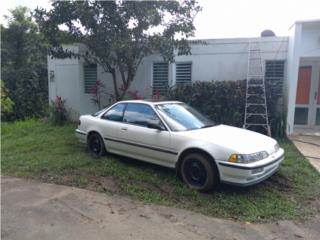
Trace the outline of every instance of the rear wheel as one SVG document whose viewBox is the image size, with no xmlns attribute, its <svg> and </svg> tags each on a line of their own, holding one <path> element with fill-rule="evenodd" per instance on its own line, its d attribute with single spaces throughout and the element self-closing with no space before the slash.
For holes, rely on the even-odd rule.
<svg viewBox="0 0 320 240">
<path fill-rule="evenodd" d="M 211 190 L 216 186 L 219 180 L 218 171 L 215 165 L 210 158 L 203 154 L 197 153 L 192 153 L 184 157 L 182 161 L 180 170 L 183 181 L 191 188 L 203 192 Z"/>
<path fill-rule="evenodd" d="M 102 139 L 99 134 L 95 133 L 91 133 L 88 139 L 88 147 L 90 152 L 94 157 L 98 157 L 103 156 L 106 152 L 104 143 Z"/>
</svg>

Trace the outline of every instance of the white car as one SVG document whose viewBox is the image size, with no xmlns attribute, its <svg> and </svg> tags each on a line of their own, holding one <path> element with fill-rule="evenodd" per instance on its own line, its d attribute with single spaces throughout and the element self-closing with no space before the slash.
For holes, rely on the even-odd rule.
<svg viewBox="0 0 320 240">
<path fill-rule="evenodd" d="M 182 102 L 174 101 L 156 101 L 133 100 L 119 102 L 92 115 L 84 115 L 80 117 L 76 135 L 80 141 L 86 143 L 90 151 L 96 156 L 102 156 L 106 151 L 175 169 L 185 182 L 192 188 L 201 191 L 211 190 L 220 182 L 244 186 L 256 184 L 266 179 L 276 172 L 284 158 L 284 150 L 280 148 L 276 140 L 269 137 L 252 131 L 225 125 L 215 125 L 208 119 L 191 107 Z"/>
</svg>

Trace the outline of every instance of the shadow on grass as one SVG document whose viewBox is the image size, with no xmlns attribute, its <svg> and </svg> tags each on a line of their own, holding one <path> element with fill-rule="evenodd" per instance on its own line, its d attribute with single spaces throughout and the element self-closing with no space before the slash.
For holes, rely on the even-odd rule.
<svg viewBox="0 0 320 240">
<path fill-rule="evenodd" d="M 218 184 L 215 189 L 205 193 L 196 192 L 200 194 L 207 195 L 218 193 L 225 194 L 225 195 L 232 194 L 239 194 L 244 195 L 255 191 L 260 188 L 264 188 L 268 187 L 273 188 L 280 191 L 288 191 L 292 188 L 289 180 L 283 175 L 277 172 L 269 178 L 262 182 L 252 186 L 248 186 L 244 187 L 222 183 Z M 114 154 L 109 153 L 102 159 L 112 158 L 124 164 L 128 167 L 137 169 L 142 171 L 146 171 L 150 173 L 156 173 L 159 177 L 163 176 L 170 177 L 174 181 L 180 184 L 185 184 L 181 178 L 177 173 L 176 170 L 147 162 L 138 160 L 133 158 L 126 157 Z"/>
</svg>

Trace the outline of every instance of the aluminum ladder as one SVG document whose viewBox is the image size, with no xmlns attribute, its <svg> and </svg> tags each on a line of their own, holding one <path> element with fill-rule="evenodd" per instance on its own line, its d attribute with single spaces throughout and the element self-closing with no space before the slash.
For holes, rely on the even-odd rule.
<svg viewBox="0 0 320 240">
<path fill-rule="evenodd" d="M 248 61 L 247 70 L 246 87 L 245 110 L 244 123 L 243 128 L 250 129 L 255 128 L 253 129 L 261 128 L 265 129 L 270 137 L 271 133 L 268 117 L 268 111 L 267 107 L 264 70 L 263 63 L 261 55 L 260 42 L 249 42 L 248 53 Z"/>
</svg>

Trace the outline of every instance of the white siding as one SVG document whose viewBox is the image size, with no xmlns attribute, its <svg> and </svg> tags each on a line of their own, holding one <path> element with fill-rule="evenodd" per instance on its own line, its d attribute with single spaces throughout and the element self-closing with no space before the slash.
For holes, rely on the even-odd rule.
<svg viewBox="0 0 320 240">
<path fill-rule="evenodd" d="M 294 117 L 296 97 L 298 76 L 299 66 L 304 64 L 307 61 L 311 61 L 315 60 L 319 61 L 320 57 L 320 20 L 315 21 L 298 22 L 291 27 L 289 41 L 287 72 L 286 90 L 287 114 L 287 134 L 292 134 L 294 131 Z"/>
<path fill-rule="evenodd" d="M 192 55 L 184 56 L 176 56 L 176 62 L 192 62 L 192 81 L 231 80 L 240 80 L 246 78 L 247 64 L 247 51 L 250 41 L 259 41 L 261 45 L 262 56 L 264 60 L 286 59 L 288 38 L 286 37 L 269 37 L 265 38 L 253 38 L 205 40 L 206 44 L 192 44 Z M 55 84 L 49 80 L 49 95 L 50 99 L 54 99 L 56 95 L 60 94 L 62 98 L 67 99 L 67 107 L 73 111 L 72 118 L 76 119 L 79 114 L 94 113 L 98 108 L 91 102 L 92 94 L 84 94 L 84 69 L 83 67 L 85 63 L 83 59 L 54 59 L 48 58 L 48 71 L 55 71 L 55 81 L 62 84 Z M 150 97 L 152 93 L 152 67 L 154 62 L 164 61 L 159 54 L 153 54 L 143 59 L 137 71 L 135 78 L 130 87 L 130 91 L 139 91 L 140 95 L 146 97 Z M 103 82 L 106 87 L 106 92 L 113 94 L 113 83 L 111 75 L 107 73 L 98 65 L 97 75 L 99 80 Z M 175 63 L 169 64 L 169 75 L 168 84 L 171 86 L 175 84 Z M 80 44 L 67 47 L 77 52 L 85 52 L 86 48 Z M 118 78 L 118 87 L 122 86 L 121 85 L 120 75 Z M 104 104 L 108 104 L 108 97 L 105 97 Z M 62 68 L 62 66 L 72 65 L 73 67 Z M 68 85 L 62 83 L 68 78 Z M 59 90 L 64 87 L 63 91 Z"/>
</svg>

